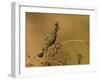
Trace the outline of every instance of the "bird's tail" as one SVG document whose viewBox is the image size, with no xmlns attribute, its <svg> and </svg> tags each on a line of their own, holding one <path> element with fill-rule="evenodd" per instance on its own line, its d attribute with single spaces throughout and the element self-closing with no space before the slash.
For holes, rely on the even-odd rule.
<svg viewBox="0 0 100 80">
<path fill-rule="evenodd" d="M 45 51 L 44 47 L 38 55 L 38 57 L 43 57 Z"/>
</svg>

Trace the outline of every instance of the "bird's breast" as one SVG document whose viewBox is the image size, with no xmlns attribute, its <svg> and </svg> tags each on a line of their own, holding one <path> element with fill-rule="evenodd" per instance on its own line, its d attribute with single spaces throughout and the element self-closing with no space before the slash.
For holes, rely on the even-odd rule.
<svg viewBox="0 0 100 80">
<path fill-rule="evenodd" d="M 45 41 L 46 47 L 48 47 L 55 43 L 57 35 L 58 34 L 53 33 L 55 34 L 50 34 L 47 40 Z"/>
</svg>

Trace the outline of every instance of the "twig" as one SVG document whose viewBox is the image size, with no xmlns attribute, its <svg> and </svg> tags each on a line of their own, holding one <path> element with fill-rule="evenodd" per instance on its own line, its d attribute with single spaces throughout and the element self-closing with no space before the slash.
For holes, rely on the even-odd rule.
<svg viewBox="0 0 100 80">
<path fill-rule="evenodd" d="M 55 63 L 59 65 L 64 65 L 60 62 L 51 60 L 46 61 L 50 63 Z"/>
</svg>

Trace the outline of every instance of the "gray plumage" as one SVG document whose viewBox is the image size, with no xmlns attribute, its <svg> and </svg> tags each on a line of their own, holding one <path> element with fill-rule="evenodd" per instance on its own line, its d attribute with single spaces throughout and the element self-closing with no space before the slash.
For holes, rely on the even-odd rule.
<svg viewBox="0 0 100 80">
<path fill-rule="evenodd" d="M 59 29 L 59 25 L 58 22 L 56 22 L 54 28 L 53 26 L 53 30 L 49 33 L 48 34 L 45 38 L 44 44 L 45 43 L 44 45 L 46 46 L 41 50 L 43 52 L 39 53 L 39 55 L 37 56 L 42 57 L 43 57 L 44 53 L 45 52 L 46 52 L 49 47 L 55 43 L 57 37 L 57 33 Z"/>
</svg>

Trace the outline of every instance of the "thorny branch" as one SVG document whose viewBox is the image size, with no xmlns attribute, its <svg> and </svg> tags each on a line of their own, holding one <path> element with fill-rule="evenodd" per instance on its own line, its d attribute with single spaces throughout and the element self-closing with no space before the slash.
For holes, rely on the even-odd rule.
<svg viewBox="0 0 100 80">
<path fill-rule="evenodd" d="M 53 47 L 48 48 L 47 53 L 46 52 L 45 57 L 42 58 L 46 58 L 47 54 L 48 54 L 48 50 L 51 49 L 52 50 L 54 54 L 53 55 L 54 57 L 57 53 L 58 49 L 59 49 L 63 46 L 61 45 L 72 42 L 85 42 L 87 44 L 88 41 L 86 40 L 67 40 L 69 41 L 58 42 L 54 44 L 53 43 Z M 59 65 L 63 65 L 64 64 L 55 60 L 51 60 L 45 59 L 45 62 L 48 62 L 50 64 L 54 63 Z M 80 54 L 78 54 L 77 58 L 78 56 L 78 64 L 82 63 L 81 62 L 81 59 L 83 59 L 83 56 Z M 76 50 L 79 52 L 77 48 Z M 34 58 L 38 56 L 36 54 L 36 56 Z M 51 53 L 50 53 L 51 55 L 53 54 Z M 48 55 L 48 57 L 49 57 L 49 56 Z"/>
</svg>

